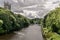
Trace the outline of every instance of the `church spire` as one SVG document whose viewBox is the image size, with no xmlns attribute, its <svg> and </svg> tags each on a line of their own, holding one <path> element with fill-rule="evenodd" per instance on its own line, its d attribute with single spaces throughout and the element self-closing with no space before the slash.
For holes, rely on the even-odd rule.
<svg viewBox="0 0 60 40">
<path fill-rule="evenodd" d="M 11 10 L 11 4 L 7 1 L 6 3 L 4 0 L 4 8 Z"/>
</svg>

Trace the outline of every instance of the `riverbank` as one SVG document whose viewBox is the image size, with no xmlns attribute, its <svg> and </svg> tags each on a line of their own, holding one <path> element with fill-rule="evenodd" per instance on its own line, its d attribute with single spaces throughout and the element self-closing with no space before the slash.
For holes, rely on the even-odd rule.
<svg viewBox="0 0 60 40">
<path fill-rule="evenodd" d="M 20 31 L 15 32 L 10 34 L 7 34 L 3 36 L 0 36 L 0 40 L 43 40 L 42 32 L 41 31 L 41 27 L 37 24 L 33 24 L 35 25 L 31 25 L 27 28 L 23 29 Z"/>
</svg>

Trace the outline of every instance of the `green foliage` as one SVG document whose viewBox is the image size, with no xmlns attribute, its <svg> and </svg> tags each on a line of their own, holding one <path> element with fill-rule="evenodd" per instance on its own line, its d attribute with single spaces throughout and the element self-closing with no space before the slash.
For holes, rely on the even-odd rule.
<svg viewBox="0 0 60 40">
<path fill-rule="evenodd" d="M 26 26 L 27 28 L 30 23 L 30 20 L 27 18 L 19 14 L 15 14 L 16 16 L 18 25 L 20 25 L 22 29 L 24 27 L 25 28 Z"/>
<path fill-rule="evenodd" d="M 44 26 L 48 28 L 51 27 L 53 32 L 55 32 L 60 33 L 58 32 L 60 29 L 60 8 L 56 8 L 56 9 L 49 12 L 48 15 L 45 16 L 44 22 Z"/>
<path fill-rule="evenodd" d="M 3 24 L 3 20 L 0 20 L 0 28 Z"/>
<path fill-rule="evenodd" d="M 31 24 L 41 24 L 42 20 L 42 18 L 35 18 L 30 20 Z"/>
<path fill-rule="evenodd" d="M 30 21 L 28 20 L 31 20 L 19 14 L 15 14 L 12 12 L 6 9 L 0 7 L 0 34 L 8 33 L 12 32 L 16 30 L 19 30 L 26 27 L 30 24 Z"/>
<path fill-rule="evenodd" d="M 0 22 L 0 33 L 4 33 L 4 31 L 2 27 L 1 26 L 3 25 L 3 21 L 1 19 Z"/>
<path fill-rule="evenodd" d="M 13 30 L 14 27 L 13 24 L 15 25 L 14 22 L 16 22 L 16 19 L 13 13 L 10 11 L 3 8 L 1 8 L 0 11 L 0 20 L 3 20 L 3 25 L 1 27 L 2 30 L 3 28 L 4 32 L 8 32 L 12 30 Z M 0 32 L 1 34 L 1 30 Z"/>
<path fill-rule="evenodd" d="M 44 17 L 43 24 L 43 31 L 44 35 L 46 38 L 46 40 L 60 40 L 60 7 L 58 8 L 57 8 L 51 11 Z"/>
</svg>

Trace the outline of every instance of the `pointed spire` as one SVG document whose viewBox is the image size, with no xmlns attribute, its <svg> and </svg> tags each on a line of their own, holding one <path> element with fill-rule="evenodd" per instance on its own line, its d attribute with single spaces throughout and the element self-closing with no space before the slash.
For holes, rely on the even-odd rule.
<svg viewBox="0 0 60 40">
<path fill-rule="evenodd" d="M 6 3 L 4 0 L 4 8 L 11 10 L 11 4 L 7 1 Z"/>
</svg>

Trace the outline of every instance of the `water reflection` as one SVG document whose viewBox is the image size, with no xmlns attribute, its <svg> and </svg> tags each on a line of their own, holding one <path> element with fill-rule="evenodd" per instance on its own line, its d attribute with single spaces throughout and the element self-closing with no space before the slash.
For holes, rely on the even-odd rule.
<svg viewBox="0 0 60 40">
<path fill-rule="evenodd" d="M 0 35 L 0 40 L 8 40 L 12 38 L 12 37 L 16 35 L 17 34 L 11 33 L 13 34 L 8 34 L 1 36 Z"/>
</svg>

